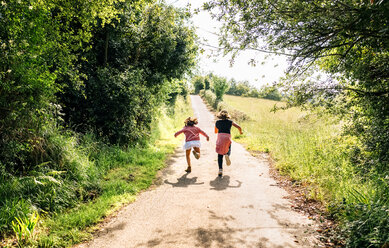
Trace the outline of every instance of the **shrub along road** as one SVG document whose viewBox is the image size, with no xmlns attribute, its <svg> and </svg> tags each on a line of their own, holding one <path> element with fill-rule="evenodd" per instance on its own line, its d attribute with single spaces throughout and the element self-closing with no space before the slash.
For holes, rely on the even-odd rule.
<svg viewBox="0 0 389 248">
<path fill-rule="evenodd" d="M 277 186 L 276 182 L 269 174 L 269 167 L 266 161 L 262 161 L 252 156 L 240 145 L 236 143 L 232 144 L 231 166 L 224 166 L 224 174 L 222 178 L 217 177 L 218 170 L 215 149 L 216 136 L 213 132 L 215 119 L 198 96 L 192 96 L 192 103 L 195 115 L 199 118 L 199 127 L 210 135 L 209 143 L 202 137 L 201 159 L 197 160 L 192 156 L 192 173 L 184 173 L 186 166 L 185 155 L 181 148 L 177 152 L 171 159 L 168 167 L 161 172 L 155 186 L 150 190 L 142 193 L 134 203 L 127 206 L 98 231 L 94 240 L 77 246 L 84 247 L 222 247 L 316 247 L 316 242 L 314 228 L 314 224 L 308 217 L 296 212 L 291 209 L 292 203 L 286 199 L 287 192 Z"/>
</svg>

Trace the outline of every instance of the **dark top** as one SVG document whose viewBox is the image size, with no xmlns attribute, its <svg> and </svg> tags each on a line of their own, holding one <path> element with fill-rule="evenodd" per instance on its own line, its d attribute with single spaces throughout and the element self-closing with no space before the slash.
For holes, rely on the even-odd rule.
<svg viewBox="0 0 389 248">
<path fill-rule="evenodd" d="M 233 121 L 227 119 L 225 120 L 220 120 L 216 121 L 216 128 L 217 128 L 219 133 L 226 133 L 230 134 Z"/>
</svg>

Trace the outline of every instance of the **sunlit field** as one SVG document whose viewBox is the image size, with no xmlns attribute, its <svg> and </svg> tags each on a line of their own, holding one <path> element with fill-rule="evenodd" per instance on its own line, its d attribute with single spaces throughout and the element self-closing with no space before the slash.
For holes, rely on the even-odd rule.
<svg viewBox="0 0 389 248">
<path fill-rule="evenodd" d="M 329 118 L 319 118 L 295 108 L 284 110 L 280 110 L 275 113 L 270 111 L 276 103 L 280 107 L 283 103 L 269 100 L 231 96 L 225 95 L 224 102 L 232 107 L 244 112 L 250 116 L 251 120 L 240 123 L 244 131 L 244 135 L 240 136 L 235 131 L 233 135 L 235 140 L 246 145 L 249 150 L 256 151 L 268 152 L 276 162 L 275 165 L 281 173 L 301 182 L 310 188 L 310 196 L 326 203 L 342 201 L 346 198 L 349 202 L 358 201 L 354 195 L 360 193 L 365 196 L 369 196 L 374 189 L 367 183 L 362 184 L 354 172 L 347 158 L 346 149 L 354 141 L 340 136 L 340 126 L 334 121 Z"/>
</svg>

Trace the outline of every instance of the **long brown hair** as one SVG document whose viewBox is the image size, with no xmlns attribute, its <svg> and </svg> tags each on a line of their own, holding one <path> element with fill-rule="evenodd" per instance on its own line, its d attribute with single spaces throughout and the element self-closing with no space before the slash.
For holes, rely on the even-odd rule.
<svg viewBox="0 0 389 248">
<path fill-rule="evenodd" d="M 197 118 L 189 117 L 186 119 L 185 118 L 184 124 L 185 122 L 185 126 L 193 126 L 197 124 L 198 124 L 198 122 Z"/>
<path fill-rule="evenodd" d="M 227 110 L 221 110 L 217 115 L 218 118 L 223 120 L 230 119 L 231 117 L 228 112 Z"/>
</svg>

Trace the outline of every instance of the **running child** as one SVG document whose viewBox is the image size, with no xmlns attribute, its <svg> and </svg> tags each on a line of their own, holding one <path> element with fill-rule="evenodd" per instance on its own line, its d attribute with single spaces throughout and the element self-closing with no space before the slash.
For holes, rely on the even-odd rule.
<svg viewBox="0 0 389 248">
<path fill-rule="evenodd" d="M 226 163 L 228 166 L 232 163 L 229 157 L 231 153 L 231 127 L 233 126 L 237 128 L 242 135 L 243 133 L 241 127 L 236 123 L 230 120 L 230 116 L 226 110 L 223 110 L 219 112 L 217 116 L 220 120 L 217 120 L 215 124 L 215 133 L 218 133 L 217 137 L 216 146 L 216 151 L 218 154 L 218 163 L 219 169 L 218 176 L 222 177 L 223 173 L 223 156 L 225 157 Z"/>
<path fill-rule="evenodd" d="M 193 154 L 197 160 L 198 159 L 200 158 L 200 148 L 201 146 L 199 133 L 206 137 L 207 141 L 209 141 L 209 137 L 204 131 L 199 128 L 194 126 L 199 123 L 198 122 L 197 118 L 188 117 L 185 121 L 185 127 L 181 130 L 175 133 L 174 135 L 176 138 L 179 134 L 184 133 L 186 138 L 185 141 L 183 148 L 186 152 L 186 158 L 188 166 L 186 170 L 185 171 L 189 173 L 191 172 L 191 167 L 190 154 L 192 147 L 193 149 Z"/>
</svg>

